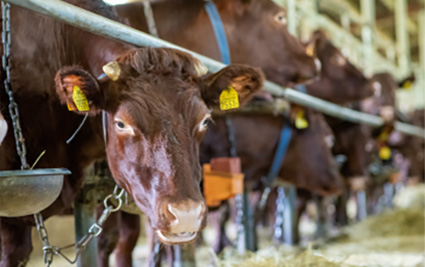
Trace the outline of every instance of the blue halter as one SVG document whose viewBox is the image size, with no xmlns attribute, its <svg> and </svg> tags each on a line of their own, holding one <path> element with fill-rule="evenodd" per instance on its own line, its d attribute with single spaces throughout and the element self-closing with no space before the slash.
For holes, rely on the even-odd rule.
<svg viewBox="0 0 425 267">
<path fill-rule="evenodd" d="M 278 145 L 272 164 L 272 165 L 267 175 L 262 181 L 267 187 L 271 187 L 273 183 L 277 177 L 280 169 L 282 165 L 284 159 L 290 142 L 292 131 L 292 129 L 290 125 L 285 123 L 286 125 L 282 128 Z"/>
<path fill-rule="evenodd" d="M 214 31 L 216 39 L 218 44 L 222 59 L 222 62 L 227 65 L 231 64 L 231 60 L 229 48 L 223 24 L 218 11 L 213 1 L 210 0 L 205 2 L 205 9 L 208 15 Z"/>
<path fill-rule="evenodd" d="M 231 63 L 230 53 L 225 31 L 224 30 L 223 24 L 217 9 L 213 1 L 209 0 L 205 2 L 205 8 L 208 15 L 213 28 L 214 32 L 219 48 L 221 54 L 222 62 L 228 65 Z M 291 138 L 292 129 L 290 125 L 286 124 L 282 129 L 279 142 L 273 161 L 271 168 L 267 176 L 263 179 L 263 183 L 270 188 L 277 176 L 282 164 L 287 151 L 288 146 Z"/>
</svg>

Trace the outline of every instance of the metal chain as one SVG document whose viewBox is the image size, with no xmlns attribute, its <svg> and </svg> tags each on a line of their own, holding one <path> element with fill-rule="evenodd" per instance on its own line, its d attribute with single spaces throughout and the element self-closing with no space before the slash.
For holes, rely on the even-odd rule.
<svg viewBox="0 0 425 267">
<path fill-rule="evenodd" d="M 2 42 L 3 48 L 2 63 L 2 67 L 6 74 L 6 78 L 4 81 L 4 87 L 9 99 L 9 112 L 12 120 L 17 153 L 20 158 L 21 162 L 21 169 L 28 169 L 30 168 L 27 162 L 26 155 L 26 151 L 25 140 L 23 136 L 22 131 L 20 124 L 19 113 L 17 104 L 14 100 L 13 93 L 11 89 L 10 66 L 10 50 L 11 42 L 10 19 L 10 4 L 3 1 L 1 2 L 2 12 Z"/>
<path fill-rule="evenodd" d="M 125 191 L 116 185 L 112 194 L 108 195 L 103 201 L 105 209 L 102 214 L 97 221 L 98 222 L 93 223 L 89 229 L 87 234 L 80 239 L 77 243 L 61 248 L 54 246 L 50 246 L 48 239 L 47 231 L 44 225 L 44 222 L 41 214 L 34 214 L 37 230 L 41 239 L 43 243 L 44 261 L 47 267 L 51 265 L 54 255 L 59 255 L 71 264 L 75 264 L 82 252 L 87 246 L 92 239 L 100 235 L 103 229 L 102 227 L 103 223 L 107 220 L 111 213 L 118 211 L 121 207 L 123 203 L 123 198 Z M 75 246 L 76 251 L 76 255 L 74 259 L 71 259 L 62 252 L 62 251 Z M 112 200 L 117 201 L 117 204 L 115 205 L 110 201 Z"/>
<path fill-rule="evenodd" d="M 284 188 L 282 187 L 277 187 L 276 209 L 275 212 L 275 220 L 273 234 L 274 239 L 279 242 L 281 239 L 282 241 L 283 234 L 283 230 L 284 220 L 283 215 L 285 207 L 284 203 L 285 195 Z"/>
</svg>

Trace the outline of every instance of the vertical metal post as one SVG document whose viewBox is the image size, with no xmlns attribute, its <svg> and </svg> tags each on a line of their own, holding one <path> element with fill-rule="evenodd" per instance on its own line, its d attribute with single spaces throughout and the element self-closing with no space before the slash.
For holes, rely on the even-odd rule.
<svg viewBox="0 0 425 267">
<path fill-rule="evenodd" d="M 173 256 L 173 267 L 196 267 L 195 254 L 195 245 L 194 243 L 190 243 L 183 246 L 178 245 L 174 245 L 172 246 Z"/>
<path fill-rule="evenodd" d="M 364 191 L 358 191 L 356 195 L 357 209 L 357 220 L 360 221 L 364 220 L 367 216 L 367 207 L 366 196 L 366 192 Z"/>
<path fill-rule="evenodd" d="M 296 0 L 287 0 L 287 22 L 288 30 L 292 35 L 296 36 Z"/>
<path fill-rule="evenodd" d="M 375 1 L 371 0 L 361 0 L 361 9 L 363 20 L 364 20 L 362 28 L 363 53 L 363 60 L 365 73 L 369 76 L 373 74 L 374 70 L 373 68 L 374 64 L 374 51 L 373 32 L 375 28 Z"/>
<path fill-rule="evenodd" d="M 409 40 L 409 36 L 407 26 L 407 11 L 406 0 L 396 0 L 396 3 L 394 11 L 395 13 L 396 31 L 397 47 L 398 63 L 399 67 L 403 72 L 403 74 L 407 74 L 409 71 L 410 55 Z"/>
<path fill-rule="evenodd" d="M 245 188 L 244 187 L 243 200 L 243 208 L 245 220 L 245 239 L 246 249 L 252 251 L 256 251 L 257 249 L 256 239 L 255 234 L 255 228 L 254 221 L 253 210 L 251 207 L 249 196 L 249 191 Z"/>
<path fill-rule="evenodd" d="M 419 28 L 418 26 L 419 52 L 420 59 L 421 73 L 420 86 L 417 86 L 417 94 L 415 98 L 420 102 L 415 104 L 419 104 L 419 106 L 424 107 L 425 105 L 425 93 L 423 89 L 425 86 L 425 7 L 424 9 L 420 10 L 418 14 L 418 18 Z"/>
<path fill-rule="evenodd" d="M 283 187 L 284 197 L 283 202 L 284 200 L 283 219 L 283 235 L 284 243 L 290 245 L 294 245 L 294 240 L 296 228 L 295 222 L 296 218 L 296 190 L 295 186 L 289 185 Z"/>
<path fill-rule="evenodd" d="M 386 208 L 392 209 L 393 207 L 393 201 L 395 190 L 394 185 L 391 183 L 385 183 L 384 186 L 385 205 L 385 209 Z"/>
<path fill-rule="evenodd" d="M 74 207 L 75 225 L 75 233 L 77 242 L 88 232 L 89 228 L 96 220 L 95 205 L 94 198 L 91 198 L 89 202 L 76 200 Z M 97 261 L 98 257 L 97 238 L 94 238 L 87 246 L 85 250 L 81 254 L 77 262 L 77 267 L 97 267 L 98 263 Z M 86 196 L 83 197 L 86 198 Z"/>
</svg>

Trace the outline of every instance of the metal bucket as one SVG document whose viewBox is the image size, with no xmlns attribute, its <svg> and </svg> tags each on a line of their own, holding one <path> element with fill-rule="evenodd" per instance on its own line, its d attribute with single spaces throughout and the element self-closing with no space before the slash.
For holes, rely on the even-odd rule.
<svg viewBox="0 0 425 267">
<path fill-rule="evenodd" d="M 20 170 L 0 171 L 0 216 L 7 217 L 17 217 L 34 214 L 43 210 L 52 204 L 57 198 L 62 190 L 64 175 L 68 175 L 72 173 L 68 170 L 63 168 L 53 168 L 51 169 Z"/>
</svg>

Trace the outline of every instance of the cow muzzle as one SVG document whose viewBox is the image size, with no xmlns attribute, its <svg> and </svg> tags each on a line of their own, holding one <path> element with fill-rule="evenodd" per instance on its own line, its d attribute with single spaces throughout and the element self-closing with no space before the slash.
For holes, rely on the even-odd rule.
<svg viewBox="0 0 425 267">
<path fill-rule="evenodd" d="M 206 210 L 205 202 L 189 200 L 177 203 L 165 203 L 161 209 L 162 214 L 169 223 L 169 226 L 167 230 L 155 230 L 158 237 L 162 242 L 170 244 L 177 244 L 190 242 L 194 240 L 201 229 L 205 220 Z"/>
</svg>

